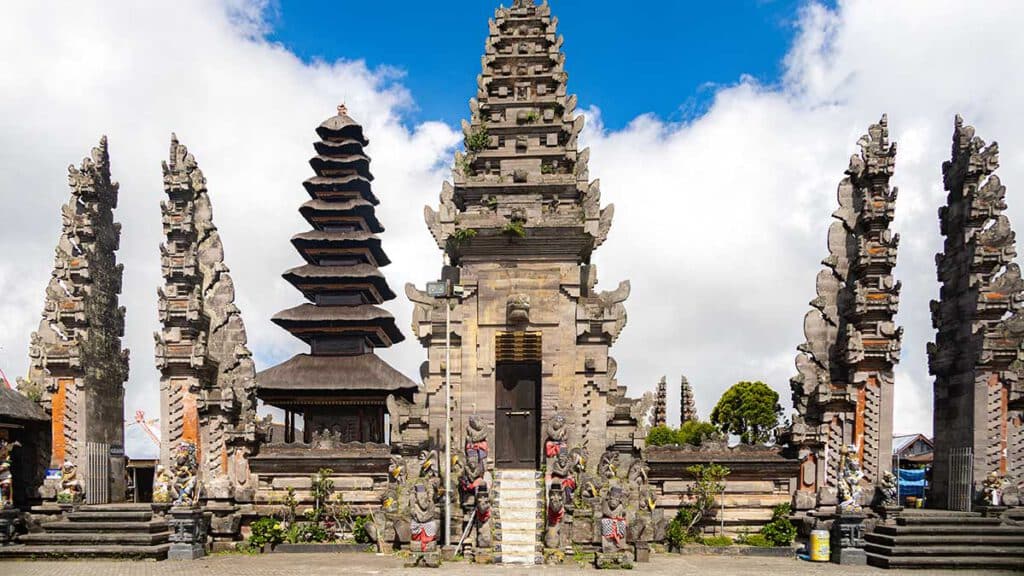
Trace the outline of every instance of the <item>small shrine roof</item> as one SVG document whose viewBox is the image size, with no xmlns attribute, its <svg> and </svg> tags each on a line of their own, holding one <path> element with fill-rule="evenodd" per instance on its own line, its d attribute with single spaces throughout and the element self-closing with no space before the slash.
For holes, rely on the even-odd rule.
<svg viewBox="0 0 1024 576">
<path fill-rule="evenodd" d="M 42 408 L 26 396 L 15 390 L 9 387 L 2 381 L 0 381 L 0 419 L 11 420 L 34 421 L 48 421 L 51 419 Z"/>
<path fill-rule="evenodd" d="M 322 122 L 316 130 L 317 134 L 323 139 L 338 138 L 350 138 L 358 141 L 364 146 L 369 145 L 369 140 L 365 138 L 362 127 L 347 114 L 342 105 L 338 114 Z"/>
</svg>

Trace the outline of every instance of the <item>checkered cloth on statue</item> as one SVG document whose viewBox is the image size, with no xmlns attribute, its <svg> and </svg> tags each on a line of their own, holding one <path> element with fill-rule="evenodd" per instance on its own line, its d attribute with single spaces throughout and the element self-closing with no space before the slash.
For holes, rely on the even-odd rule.
<svg viewBox="0 0 1024 576">
<path fill-rule="evenodd" d="M 427 546 L 436 539 L 438 528 L 438 522 L 434 520 L 422 523 L 412 520 L 410 525 L 412 540 L 420 542 L 421 546 L 421 552 L 426 552 Z"/>
<path fill-rule="evenodd" d="M 626 525 L 625 518 L 621 517 L 616 517 L 612 518 L 601 518 L 602 537 L 614 541 L 618 546 L 626 536 Z"/>
</svg>

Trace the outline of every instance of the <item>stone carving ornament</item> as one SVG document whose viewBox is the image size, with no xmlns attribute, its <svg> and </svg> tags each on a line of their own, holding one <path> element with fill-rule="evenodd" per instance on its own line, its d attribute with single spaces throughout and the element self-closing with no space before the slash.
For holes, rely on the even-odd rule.
<svg viewBox="0 0 1024 576">
<path fill-rule="evenodd" d="M 57 500 L 59 503 L 72 504 L 76 504 L 84 500 L 84 487 L 82 482 L 78 477 L 78 471 L 77 466 L 72 462 L 66 460 L 62 466 L 61 475 L 61 488 L 57 495 Z"/>
<path fill-rule="evenodd" d="M 838 485 L 839 509 L 841 513 L 858 512 L 862 509 L 861 501 L 862 493 L 861 479 L 865 478 L 856 454 L 856 446 L 846 445 L 840 451 L 840 473 Z"/>
<path fill-rule="evenodd" d="M 10 442 L 6 440 L 0 439 L 0 509 L 9 508 L 13 507 L 14 495 L 14 485 L 13 476 L 11 470 L 11 453 L 14 448 L 21 447 L 20 443 L 16 441 Z"/>
<path fill-rule="evenodd" d="M 566 513 L 564 492 L 561 483 L 553 482 L 549 487 L 548 493 L 547 518 L 544 540 L 545 547 L 553 549 L 560 549 L 564 547 L 561 535 L 561 529 Z"/>
<path fill-rule="evenodd" d="M 625 495 L 619 486 L 611 486 L 601 504 L 601 548 L 604 553 L 615 553 L 624 551 L 626 547 L 627 526 L 626 521 Z"/>
</svg>

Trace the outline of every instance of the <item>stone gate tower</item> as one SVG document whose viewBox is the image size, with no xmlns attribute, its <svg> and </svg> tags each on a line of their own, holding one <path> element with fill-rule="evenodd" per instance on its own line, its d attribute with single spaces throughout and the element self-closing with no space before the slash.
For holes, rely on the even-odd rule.
<svg viewBox="0 0 1024 576">
<path fill-rule="evenodd" d="M 562 43 L 548 5 L 517 0 L 511 8 L 499 8 L 491 22 L 475 97 L 470 101 L 471 119 L 463 124 L 465 152 L 456 155 L 452 182 L 443 184 L 438 210 L 425 208 L 425 220 L 445 258 L 444 277 L 462 290 L 451 301 L 451 363 L 454 445 L 458 447 L 469 416 L 477 414 L 494 427 L 492 454 L 498 469 L 539 467 L 543 424 L 558 410 L 569 419 L 570 443 L 586 442 L 593 454 L 611 446 L 627 452 L 642 442 L 636 428 L 638 405 L 624 399 L 625 389 L 616 383 L 616 365 L 608 350 L 627 323 L 623 303 L 629 295 L 628 281 L 609 292 L 596 291 L 597 270 L 590 262 L 592 252 L 606 240 L 612 222 L 613 206 L 601 207 L 599 182 L 589 182 L 587 149 L 578 150 L 577 140 L 585 122 L 575 114 L 576 97 L 567 95 Z M 445 409 L 445 302 L 409 285 L 406 292 L 415 305 L 413 332 L 429 352 L 422 371 L 424 386 L 416 401 L 417 409 L 403 417 L 403 443 L 414 441 L 413 428 L 422 426 L 421 440 L 443 442 Z"/>
</svg>

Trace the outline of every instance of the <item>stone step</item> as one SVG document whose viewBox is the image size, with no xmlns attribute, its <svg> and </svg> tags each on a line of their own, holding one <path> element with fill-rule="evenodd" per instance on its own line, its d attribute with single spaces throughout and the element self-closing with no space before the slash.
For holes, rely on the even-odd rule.
<svg viewBox="0 0 1024 576">
<path fill-rule="evenodd" d="M 152 511 L 98 511 L 77 511 L 67 514 L 67 519 L 71 521 L 89 521 L 93 522 L 118 521 L 149 522 L 152 518 Z"/>
<path fill-rule="evenodd" d="M 499 540 L 503 545 L 514 544 L 521 544 L 534 546 L 537 542 L 535 527 L 510 530 L 503 527 L 499 535 Z"/>
<path fill-rule="evenodd" d="M 520 522 L 535 523 L 537 518 L 537 514 L 539 510 L 527 509 L 510 509 L 506 510 L 500 510 L 500 519 L 502 523 Z"/>
<path fill-rule="evenodd" d="M 1002 524 L 1002 519 L 998 518 L 976 516 L 968 516 L 956 518 L 932 516 L 911 516 L 907 517 L 897 517 L 896 520 L 897 525 L 905 526 L 914 525 L 956 525 L 960 526 L 967 525 L 992 525 L 996 526 Z"/>
<path fill-rule="evenodd" d="M 1015 557 L 974 555 L 965 557 L 933 556 L 902 556 L 888 557 L 873 553 L 866 553 L 868 565 L 884 568 L 925 568 L 938 569 L 942 568 L 959 569 L 1020 569 L 1022 560 Z"/>
<path fill-rule="evenodd" d="M 120 522 L 60 521 L 46 523 L 42 528 L 47 532 L 159 532 L 168 530 L 168 523 L 164 520 L 152 520 L 148 522 Z"/>
<path fill-rule="evenodd" d="M 886 546 L 904 546 L 913 545 L 926 546 L 933 545 L 937 546 L 948 545 L 1024 545 L 1024 535 L 1020 534 L 964 534 L 922 535 L 914 534 L 893 536 L 886 534 L 870 533 L 865 535 L 865 541 Z"/>
<path fill-rule="evenodd" d="M 133 545 L 102 545 L 88 546 L 16 545 L 0 547 L 0 558 L 45 558 L 49 557 L 63 559 L 71 557 L 110 558 L 144 558 L 165 559 L 170 548 L 170 543 L 149 546 Z"/>
<path fill-rule="evenodd" d="M 19 542 L 28 545 L 77 546 L 86 546 L 96 544 L 152 545 L 167 543 L 172 532 L 165 532 L 118 533 L 62 532 L 53 533 L 49 532 L 29 533 L 19 537 Z"/>
<path fill-rule="evenodd" d="M 906 508 L 900 512 L 900 517 L 948 517 L 952 518 L 975 517 L 981 517 L 981 513 L 975 512 L 948 510 L 919 509 L 913 508 Z"/>
<path fill-rule="evenodd" d="M 152 504 L 148 503 L 111 503 L 109 504 L 89 504 L 79 506 L 76 511 L 141 511 L 152 512 Z"/>
<path fill-rule="evenodd" d="M 495 485 L 504 490 L 512 490 L 516 489 L 531 490 L 537 490 L 537 482 L 533 479 L 505 479 L 495 482 Z"/>
<path fill-rule="evenodd" d="M 868 542 L 865 547 L 865 551 L 887 556 L 968 556 L 972 555 L 991 556 L 1014 556 L 1022 559 L 1021 567 L 1024 567 L 1024 546 L 972 545 L 945 545 L 923 546 L 886 546 Z"/>
<path fill-rule="evenodd" d="M 983 535 L 987 534 L 994 535 L 1024 535 L 1024 526 L 951 525 L 953 526 L 940 525 L 892 526 L 880 525 L 875 528 L 874 533 L 888 535 L 916 535 L 920 536 L 929 535 Z"/>
</svg>

